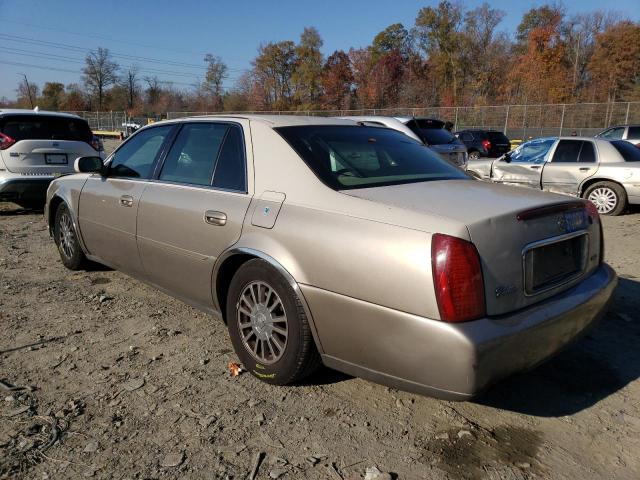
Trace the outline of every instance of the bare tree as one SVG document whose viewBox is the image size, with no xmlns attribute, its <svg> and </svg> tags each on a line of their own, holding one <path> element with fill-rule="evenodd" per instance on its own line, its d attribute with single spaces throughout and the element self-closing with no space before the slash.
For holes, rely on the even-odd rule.
<svg viewBox="0 0 640 480">
<path fill-rule="evenodd" d="M 138 71 L 139 70 L 137 65 L 131 65 L 123 77 L 122 82 L 126 89 L 127 93 L 127 104 L 129 109 L 133 109 L 136 100 L 139 94 Z"/>
<path fill-rule="evenodd" d="M 108 49 L 99 47 L 96 51 L 89 52 L 85 58 L 85 66 L 83 69 L 83 80 L 86 87 L 98 98 L 98 108 L 102 110 L 104 96 L 106 88 L 118 81 L 117 73 L 119 66 L 116 62 L 112 60 Z"/>
</svg>

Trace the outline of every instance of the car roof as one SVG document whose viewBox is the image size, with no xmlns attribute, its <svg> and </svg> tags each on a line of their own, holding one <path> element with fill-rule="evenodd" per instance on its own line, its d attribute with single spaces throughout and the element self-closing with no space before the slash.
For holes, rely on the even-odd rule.
<svg viewBox="0 0 640 480">
<path fill-rule="evenodd" d="M 79 119 L 83 119 L 80 116 L 72 114 L 60 112 L 49 111 L 30 109 L 6 109 L 2 108 L 4 109 L 0 109 L 0 117 L 10 115 L 32 115 L 53 116 L 70 118 Z"/>
<path fill-rule="evenodd" d="M 153 125 L 160 123 L 177 123 L 198 120 L 213 120 L 217 119 L 234 120 L 248 120 L 263 123 L 272 128 L 291 126 L 318 125 L 357 125 L 355 121 L 331 117 L 287 115 L 247 114 L 217 114 L 213 115 L 209 115 L 186 117 L 178 119 L 168 120 L 162 122 L 158 122 Z"/>
</svg>

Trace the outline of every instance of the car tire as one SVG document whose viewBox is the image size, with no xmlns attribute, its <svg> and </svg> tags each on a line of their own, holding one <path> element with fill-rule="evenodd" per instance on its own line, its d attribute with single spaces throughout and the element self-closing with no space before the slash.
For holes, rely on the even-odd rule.
<svg viewBox="0 0 640 480">
<path fill-rule="evenodd" d="M 269 384 L 282 385 L 296 383 L 315 372 L 321 363 L 320 356 L 315 346 L 310 325 L 300 300 L 293 288 L 273 266 L 261 259 L 255 259 L 247 262 L 240 267 L 231 281 L 226 304 L 226 319 L 230 336 L 234 349 L 245 369 L 257 378 Z"/>
<path fill-rule="evenodd" d="M 473 150 L 468 152 L 468 159 L 471 160 L 479 160 L 480 156 L 479 152 L 475 150 Z"/>
<path fill-rule="evenodd" d="M 589 186 L 584 192 L 583 197 L 595 204 L 599 214 L 604 215 L 616 216 L 621 214 L 625 211 L 627 204 L 627 197 L 625 189 L 620 185 L 614 182 L 602 181 Z"/>
<path fill-rule="evenodd" d="M 81 248 L 70 212 L 66 204 L 61 203 L 56 211 L 54 227 L 54 240 L 59 252 L 62 262 L 67 269 L 74 270 L 79 270 L 86 264 L 87 260 Z"/>
</svg>

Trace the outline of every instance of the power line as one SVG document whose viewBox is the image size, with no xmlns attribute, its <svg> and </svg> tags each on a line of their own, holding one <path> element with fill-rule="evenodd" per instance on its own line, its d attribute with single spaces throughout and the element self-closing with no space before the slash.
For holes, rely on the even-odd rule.
<svg viewBox="0 0 640 480">
<path fill-rule="evenodd" d="M 4 40 L 19 43 L 25 43 L 34 45 L 85 53 L 88 51 L 93 53 L 93 50 L 82 47 L 61 43 L 41 40 L 25 37 L 0 33 L 0 38 Z M 182 62 L 178 62 L 170 60 L 132 55 L 110 51 L 111 55 L 116 58 L 122 58 L 126 60 L 140 61 L 180 67 L 185 68 L 192 68 L 206 70 L 207 66 Z M 249 69 L 239 69 L 226 67 L 228 71 L 246 72 Z"/>
<path fill-rule="evenodd" d="M 61 29 L 57 27 L 51 27 L 23 22 L 19 20 L 5 18 L 2 24 L 11 23 L 30 27 L 34 28 L 83 37 L 101 39 L 124 44 L 130 45 L 131 42 L 101 35 L 75 32 Z M 172 51 L 178 53 L 186 53 L 203 57 L 207 54 L 205 53 L 197 52 L 169 47 L 163 45 L 161 48 L 166 51 Z M 152 49 L 157 50 L 160 46 L 141 43 L 136 41 L 136 47 L 152 48 Z M 241 59 L 225 57 L 232 61 L 245 61 Z"/>
<path fill-rule="evenodd" d="M 1 51 L 5 53 L 31 57 L 35 58 L 50 59 L 66 62 L 84 65 L 85 61 L 81 60 L 76 57 L 70 57 L 30 50 L 11 48 L 5 48 Z M 193 73 L 186 73 L 174 71 L 158 69 L 131 64 L 123 66 L 125 70 L 130 69 L 135 67 L 139 71 L 143 73 L 162 74 L 184 77 L 191 78 L 201 78 L 201 75 Z M 226 77 L 231 80 L 235 80 L 239 77 L 231 76 Z"/>
</svg>

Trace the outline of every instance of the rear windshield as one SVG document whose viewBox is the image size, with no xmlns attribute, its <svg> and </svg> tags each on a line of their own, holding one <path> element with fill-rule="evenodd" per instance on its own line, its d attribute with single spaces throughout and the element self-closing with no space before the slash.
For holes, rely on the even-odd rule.
<svg viewBox="0 0 640 480">
<path fill-rule="evenodd" d="M 276 129 L 320 179 L 331 188 L 339 190 L 448 179 L 470 179 L 466 174 L 442 159 L 427 147 L 397 131 L 385 128 L 361 126 L 305 126 L 283 127 Z"/>
<path fill-rule="evenodd" d="M 427 144 L 436 145 L 446 144 L 450 143 L 454 143 L 456 139 L 453 134 L 448 131 L 443 129 L 438 129 L 422 128 L 418 130 L 418 134 Z"/>
<path fill-rule="evenodd" d="M 491 142 L 496 143 L 504 143 L 509 144 L 510 142 L 508 138 L 501 132 L 497 132 L 491 131 L 487 133 L 488 138 Z"/>
<path fill-rule="evenodd" d="M 611 141 L 611 143 L 622 156 L 626 162 L 640 162 L 640 149 L 629 142 L 621 140 L 617 140 L 615 141 Z"/>
<path fill-rule="evenodd" d="M 89 142 L 92 140 L 92 133 L 86 121 L 80 119 L 57 116 L 45 115 L 13 115 L 0 118 L 0 132 L 12 138 L 17 141 L 24 140 L 69 140 Z"/>
</svg>

